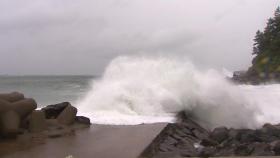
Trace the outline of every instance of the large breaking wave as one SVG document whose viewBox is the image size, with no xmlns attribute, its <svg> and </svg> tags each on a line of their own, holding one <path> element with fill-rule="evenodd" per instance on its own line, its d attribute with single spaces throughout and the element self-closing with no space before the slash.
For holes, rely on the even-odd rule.
<svg viewBox="0 0 280 158">
<path fill-rule="evenodd" d="M 211 128 L 223 125 L 230 127 L 241 128 L 254 128 L 259 126 L 264 122 L 271 118 L 262 114 L 263 110 L 257 106 L 258 102 L 253 99 L 248 98 L 250 87 L 246 89 L 232 84 L 226 80 L 224 75 L 212 69 L 202 71 L 197 69 L 190 61 L 182 59 L 175 59 L 160 57 L 156 58 L 138 57 L 118 57 L 111 62 L 100 79 L 96 80 L 92 83 L 92 88 L 84 98 L 77 102 L 82 114 L 90 117 L 93 123 L 116 124 L 132 124 L 162 122 L 168 122 L 172 121 L 176 113 L 183 110 L 190 116 L 197 121 Z"/>
</svg>

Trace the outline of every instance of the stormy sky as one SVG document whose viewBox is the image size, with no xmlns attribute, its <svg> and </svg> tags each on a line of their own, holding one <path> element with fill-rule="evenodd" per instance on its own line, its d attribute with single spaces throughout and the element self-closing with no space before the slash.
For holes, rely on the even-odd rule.
<svg viewBox="0 0 280 158">
<path fill-rule="evenodd" d="M 276 0 L 78 0 L 0 0 L 0 74 L 20 75 L 33 74 L 100 74 L 111 60 L 116 56 L 136 54 L 141 55 L 188 56 L 194 63 L 208 67 L 225 68 L 232 70 L 246 69 L 251 63 L 253 39 L 256 31 L 265 27 L 266 21 L 273 13 L 280 1 Z"/>
</svg>

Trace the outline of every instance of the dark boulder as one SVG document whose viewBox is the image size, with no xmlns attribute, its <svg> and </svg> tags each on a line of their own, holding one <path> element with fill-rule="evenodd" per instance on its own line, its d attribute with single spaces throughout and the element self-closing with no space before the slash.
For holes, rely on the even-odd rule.
<svg viewBox="0 0 280 158">
<path fill-rule="evenodd" d="M 75 121 L 78 123 L 87 125 L 91 125 L 90 119 L 84 116 L 76 116 Z"/>
<path fill-rule="evenodd" d="M 261 138 L 259 138 L 255 130 L 247 129 L 242 129 L 238 130 L 238 135 L 237 133 L 236 139 L 240 141 L 240 143 L 247 143 L 260 142 L 262 141 Z"/>
<path fill-rule="evenodd" d="M 280 128 L 277 126 L 275 126 L 270 124 L 266 124 L 262 127 L 261 131 L 267 135 L 272 136 L 274 136 L 280 138 Z"/>
<path fill-rule="evenodd" d="M 251 147 L 252 145 L 253 149 L 250 155 L 251 156 L 273 156 L 274 154 L 272 150 L 271 152 L 270 145 L 266 143 L 261 143 L 257 142 L 257 143 L 250 144 Z"/>
<path fill-rule="evenodd" d="M 272 150 L 275 154 L 276 156 L 280 156 L 280 140 L 279 140 L 272 142 L 270 145 Z"/>
<path fill-rule="evenodd" d="M 248 145 L 249 144 L 241 144 L 237 145 L 234 149 L 234 155 L 237 156 L 248 156 L 252 153 L 253 149 L 253 147 Z"/>
<path fill-rule="evenodd" d="M 229 134 L 229 130 L 225 127 L 217 127 L 219 128 L 215 128 L 210 134 L 210 138 L 218 142 L 219 143 L 220 143 L 226 139 L 228 138 Z"/>
<path fill-rule="evenodd" d="M 68 105 L 72 105 L 68 102 L 63 102 L 61 103 L 56 104 L 45 106 L 47 107 L 42 108 L 42 109 L 45 113 L 46 118 L 49 119 L 53 119 L 57 118 L 57 117 Z"/>
<path fill-rule="evenodd" d="M 200 145 L 207 147 L 212 146 L 217 146 L 219 143 L 217 141 L 207 138 L 206 139 L 202 139 L 200 143 Z"/>
</svg>

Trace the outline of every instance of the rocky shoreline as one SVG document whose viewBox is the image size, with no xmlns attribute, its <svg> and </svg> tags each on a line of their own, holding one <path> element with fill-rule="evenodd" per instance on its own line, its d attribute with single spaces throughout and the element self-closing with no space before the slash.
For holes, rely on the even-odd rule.
<svg viewBox="0 0 280 158">
<path fill-rule="evenodd" d="M 233 156 L 280 156 L 280 125 L 265 124 L 262 128 L 254 130 L 250 129 L 237 129 L 222 127 L 215 128 L 214 130 L 210 131 L 204 128 L 192 120 L 182 113 L 181 112 L 180 117 L 177 123 L 167 125 L 167 126 L 158 136 L 146 149 L 141 155 L 140 157 L 145 158 L 159 158 L 182 157 L 210 157 Z"/>
<path fill-rule="evenodd" d="M 183 112 L 178 114 L 177 122 L 168 124 L 158 135 L 146 148 L 139 157 L 144 158 L 196 157 L 210 157 L 233 156 L 280 156 L 280 124 L 276 125 L 266 124 L 260 129 L 237 129 L 222 127 L 218 127 L 210 131 L 194 121 Z M 78 110 L 68 102 L 61 103 L 47 106 L 39 110 L 36 110 L 37 106 L 36 101 L 32 99 L 25 98 L 23 94 L 16 92 L 0 95 L 0 156 L 2 156 L 18 151 L 44 144 L 50 139 L 62 137 L 73 136 L 76 130 L 88 128 L 91 124 L 88 118 L 81 116 L 76 116 Z M 137 127 L 126 128 L 128 131 L 122 130 L 123 128 L 116 130 L 119 127 L 111 127 L 107 129 L 119 131 L 121 135 Z M 124 137 L 114 143 L 122 143 L 123 139 L 129 139 Z M 111 133 L 112 140 L 116 140 L 115 135 Z M 138 125 L 138 128 L 145 128 L 145 126 Z M 90 133 L 92 138 L 95 133 Z M 127 138 L 130 135 L 125 134 Z M 137 138 L 131 138 L 133 139 L 137 140 Z M 142 136 L 146 138 L 148 136 Z"/>
<path fill-rule="evenodd" d="M 258 73 L 249 69 L 248 71 L 235 71 L 233 74 L 232 78 L 230 78 L 234 83 L 241 84 L 249 84 L 256 85 L 270 83 L 279 83 L 280 81 L 280 73 L 271 73 L 267 74 L 263 73 Z"/>
<path fill-rule="evenodd" d="M 23 93 L 15 92 L 9 93 L 0 94 L 0 156 L 16 151 L 35 146 L 41 144 L 45 143 L 48 138 L 54 138 L 71 135 L 74 135 L 76 130 L 90 127 L 90 119 L 83 116 L 76 116 L 78 110 L 68 102 L 65 102 L 53 105 L 49 105 L 37 111 L 37 104 L 35 100 L 30 98 L 25 98 Z"/>
</svg>

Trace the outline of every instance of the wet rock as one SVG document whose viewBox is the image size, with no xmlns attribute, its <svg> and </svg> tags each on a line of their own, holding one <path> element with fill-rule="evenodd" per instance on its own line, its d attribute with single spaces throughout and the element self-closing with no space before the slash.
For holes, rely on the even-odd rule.
<svg viewBox="0 0 280 158">
<path fill-rule="evenodd" d="M 239 156 L 249 156 L 253 150 L 252 146 L 250 146 L 247 144 L 239 144 L 239 146 L 238 144 L 234 150 L 234 155 Z"/>
<path fill-rule="evenodd" d="M 279 139 L 278 137 L 273 135 L 269 135 L 269 134 L 265 132 L 267 131 L 262 129 L 259 129 L 255 130 L 255 133 L 259 140 L 259 142 L 263 142 L 270 143 L 274 141 Z"/>
<path fill-rule="evenodd" d="M 231 138 L 236 139 L 236 138 L 239 133 L 240 132 L 236 129 L 230 128 L 228 132 L 228 137 Z"/>
<path fill-rule="evenodd" d="M 196 129 L 192 130 L 192 131 L 195 137 L 197 137 L 199 139 L 204 139 L 208 137 L 209 136 L 208 133 L 202 131 L 197 129 Z"/>
<path fill-rule="evenodd" d="M 77 108 L 74 107 L 70 105 L 68 105 L 59 115 L 57 118 L 57 121 L 62 124 L 64 125 L 68 125 L 72 124 L 75 120 L 77 112 Z"/>
<path fill-rule="evenodd" d="M 168 136 L 164 141 L 163 143 L 169 145 L 173 145 L 177 143 L 179 141 L 174 138 L 170 136 Z"/>
<path fill-rule="evenodd" d="M 186 137 L 188 134 L 182 131 L 184 130 L 184 129 L 180 127 L 179 126 L 177 130 L 175 130 L 175 133 L 180 137 Z"/>
<path fill-rule="evenodd" d="M 276 154 L 274 155 L 279 156 L 280 154 L 280 140 L 278 140 L 273 142 L 270 144 L 272 151 Z"/>
<path fill-rule="evenodd" d="M 0 95 L 0 99 L 13 103 L 14 102 L 16 102 L 24 99 L 24 95 L 21 93 L 17 92 L 13 92 L 11 93 L 1 93 Z"/>
<path fill-rule="evenodd" d="M 211 139 L 205 138 L 207 139 L 202 139 L 200 143 L 200 145 L 207 147 L 212 146 L 217 146 L 219 143 L 216 141 Z"/>
<path fill-rule="evenodd" d="M 220 128 L 215 128 L 210 134 L 210 138 L 218 142 L 219 143 L 220 143 L 226 139 L 228 138 L 229 134 L 229 130 L 225 127 L 218 127 Z"/>
<path fill-rule="evenodd" d="M 274 154 L 272 150 L 271 152 L 270 146 L 269 144 L 263 143 L 257 143 L 259 142 L 251 144 L 249 145 L 252 146 L 253 146 L 253 150 L 250 155 L 251 156 L 273 156 Z"/>
<path fill-rule="evenodd" d="M 19 133 L 20 117 L 16 112 L 10 110 L 6 112 L 1 115 L 1 134 L 6 137 L 14 137 Z"/>
<path fill-rule="evenodd" d="M 87 125 L 91 125 L 90 119 L 86 117 L 82 116 L 76 116 L 75 121 L 78 123 Z"/>
<path fill-rule="evenodd" d="M 173 151 L 177 148 L 171 144 L 172 145 L 168 144 L 162 143 L 164 144 L 160 144 L 159 149 L 159 150 L 163 152 Z"/>
<path fill-rule="evenodd" d="M 193 143 L 187 141 L 181 140 L 176 144 L 176 147 L 179 149 L 185 149 L 186 148 L 191 149 L 195 149 L 193 145 Z"/>
<path fill-rule="evenodd" d="M 45 130 L 46 128 L 46 124 L 45 113 L 43 111 L 37 110 L 38 111 L 33 111 L 30 117 L 29 122 L 29 131 L 32 132 L 41 132 Z"/>
<path fill-rule="evenodd" d="M 159 153 L 172 153 L 171 156 L 178 155 L 182 157 L 194 157 L 198 156 L 203 157 L 217 156 L 221 157 L 230 156 L 269 156 L 280 155 L 280 125 L 274 125 L 268 124 L 264 125 L 261 129 L 254 130 L 250 129 L 227 129 L 226 127 L 222 127 L 216 128 L 209 134 L 209 132 L 201 126 L 190 119 L 186 117 L 182 118 L 181 116 L 181 121 L 173 124 L 169 124 L 167 130 L 162 132 L 162 138 L 149 146 L 153 148 L 151 151 L 156 151 L 152 154 L 157 157 Z"/>
<path fill-rule="evenodd" d="M 186 135 L 192 135 L 193 134 L 191 130 L 191 129 L 184 127 L 183 127 L 181 131 Z"/>
<path fill-rule="evenodd" d="M 242 130 L 238 130 L 238 134 L 236 138 L 242 143 L 250 143 L 257 142 L 261 142 L 261 140 L 256 133 L 256 131 L 248 129 L 240 129 Z"/>
<path fill-rule="evenodd" d="M 11 105 L 13 110 L 19 114 L 19 115 L 22 119 L 26 117 L 28 115 L 34 110 L 37 108 L 37 104 L 35 100 L 30 98 L 26 99 L 25 99 L 12 103 Z"/>
<path fill-rule="evenodd" d="M 47 119 L 53 119 L 57 118 L 60 113 L 69 105 L 72 105 L 68 102 L 64 102 L 56 104 L 52 105 L 49 105 L 41 109 L 45 112 L 45 114 Z"/>
<path fill-rule="evenodd" d="M 272 136 L 274 136 L 280 138 L 280 128 L 279 128 L 276 126 L 270 124 L 266 124 L 262 127 L 261 131 L 267 135 Z"/>
<path fill-rule="evenodd" d="M 193 148 L 186 148 L 182 149 L 176 150 L 179 154 L 180 156 L 185 157 L 193 157 L 198 156 L 198 155 L 197 151 Z"/>
<path fill-rule="evenodd" d="M 234 156 L 235 154 L 235 145 L 231 145 L 233 146 L 227 146 L 218 150 L 215 154 L 215 157 L 222 157 L 225 156 L 223 157 L 228 156 Z"/>
</svg>

